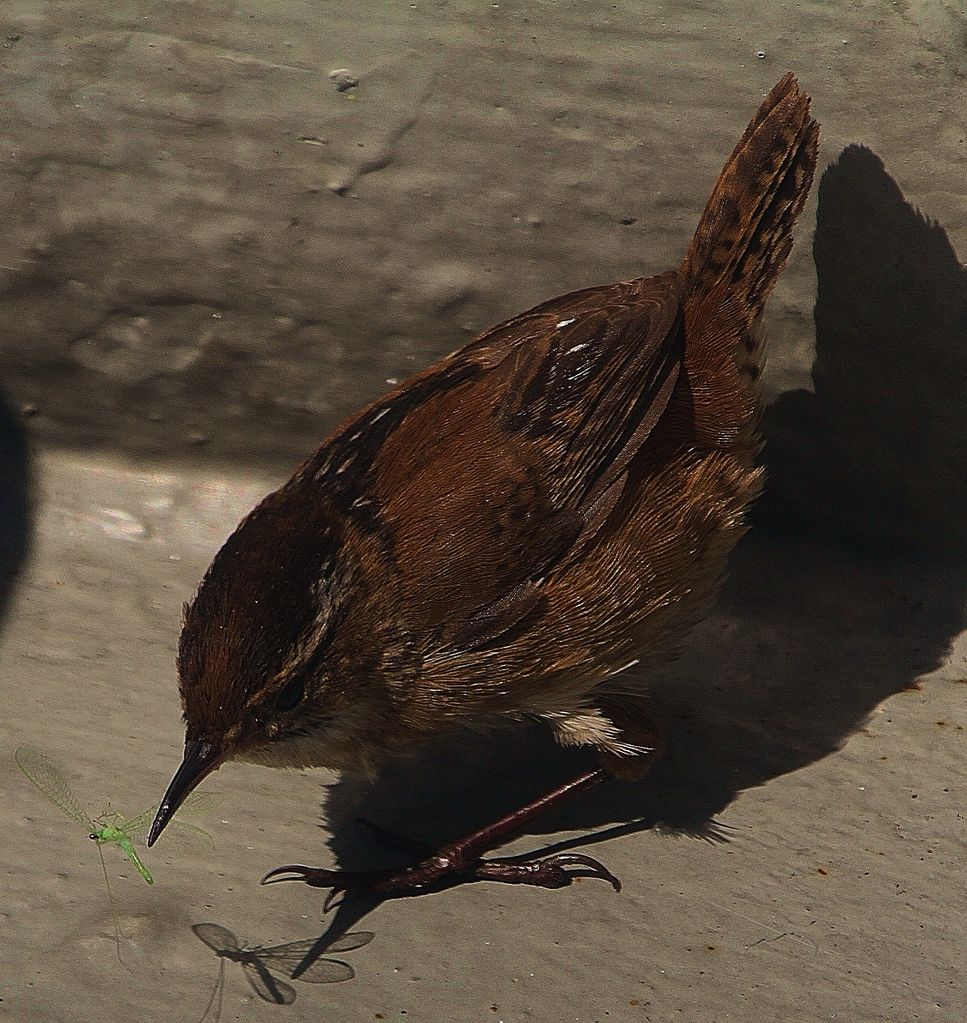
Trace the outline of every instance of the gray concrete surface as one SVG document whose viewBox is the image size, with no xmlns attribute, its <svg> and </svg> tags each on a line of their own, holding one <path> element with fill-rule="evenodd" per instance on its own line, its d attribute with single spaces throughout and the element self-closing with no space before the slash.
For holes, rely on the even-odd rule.
<svg viewBox="0 0 967 1023">
<path fill-rule="evenodd" d="M 787 68 L 798 72 L 824 128 L 821 170 L 792 258 L 768 308 L 768 491 L 717 610 L 693 636 L 682 659 L 650 682 L 671 746 L 668 761 L 642 786 L 613 785 L 512 844 L 516 851 L 572 840 L 604 859 L 626 882 L 620 896 L 589 880 L 558 894 L 476 885 L 376 908 L 348 903 L 335 926 L 374 931 L 372 943 L 345 956 L 357 978 L 329 986 L 298 984 L 290 1007 L 262 1003 L 228 963 L 222 1019 L 657 1021 L 963 1020 L 965 1013 L 964 781 L 967 271 L 967 16 L 952 2 L 824 4 L 490 3 L 134 2 L 106 5 L 10 0 L 0 11 L 0 392 L 1 793 L 0 1019 L 67 1022 L 110 1012 L 134 1020 L 201 1019 L 219 964 L 188 925 L 210 919 L 263 946 L 324 933 L 321 897 L 296 887 L 256 888 L 260 873 L 285 861 L 360 863 L 381 855 L 352 822 L 362 813 L 422 839 L 449 836 L 572 769 L 575 762 L 534 733 L 463 742 L 394 768 L 377 787 L 333 776 L 226 767 L 211 782 L 223 796 L 209 823 L 217 850 L 199 856 L 159 843 L 149 861 L 159 882 L 151 889 L 110 849 L 106 854 L 122 935 L 120 964 L 95 848 L 31 790 L 12 762 L 17 745 L 34 741 L 61 761 L 90 810 L 140 808 L 158 797 L 178 756 L 181 736 L 173 663 L 181 606 L 236 519 L 355 406 L 490 324 L 543 298 L 594 282 L 660 270 L 679 260 L 716 174 L 763 93 Z M 340 94 L 327 73 L 347 66 L 360 87 Z"/>
</svg>

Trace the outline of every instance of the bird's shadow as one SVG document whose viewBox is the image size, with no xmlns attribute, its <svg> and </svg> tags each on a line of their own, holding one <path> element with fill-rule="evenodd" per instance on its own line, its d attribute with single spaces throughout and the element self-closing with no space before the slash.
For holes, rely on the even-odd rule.
<svg viewBox="0 0 967 1023">
<path fill-rule="evenodd" d="M 952 564 L 953 552 L 967 550 L 967 402 L 967 275 L 942 229 L 911 208 L 875 153 L 850 145 L 826 171 L 820 184 L 814 252 L 817 269 L 815 391 L 787 391 L 764 414 L 768 489 L 755 514 L 753 528 L 733 556 L 729 578 L 715 611 L 692 636 L 681 659 L 647 682 L 656 721 L 668 739 L 669 754 L 641 784 L 614 782 L 535 822 L 530 834 L 572 829 L 609 834 L 656 826 L 715 837 L 714 819 L 739 793 L 822 758 L 863 726 L 874 707 L 941 664 L 965 622 L 963 574 Z M 337 864 L 351 869 L 397 862 L 355 822 L 364 816 L 430 845 L 452 839 L 505 813 L 593 763 L 584 754 L 559 749 L 539 727 L 490 736 L 448 737 L 412 758 L 390 764 L 375 785 L 346 777 L 330 788 L 324 807 Z M 347 927 L 364 913 L 363 904 L 345 913 Z"/>
<path fill-rule="evenodd" d="M 21 418 L 0 393 L 0 624 L 4 618 L 18 578 L 30 553 L 32 536 L 34 502 L 30 447 Z"/>
</svg>

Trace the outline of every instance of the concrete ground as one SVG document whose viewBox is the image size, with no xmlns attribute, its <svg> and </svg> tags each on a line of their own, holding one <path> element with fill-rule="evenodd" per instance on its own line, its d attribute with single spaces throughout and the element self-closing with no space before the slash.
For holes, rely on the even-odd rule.
<svg viewBox="0 0 967 1023">
<path fill-rule="evenodd" d="M 750 4 L 359 3 L 128 0 L 112 5 L 11 0 L 0 11 L 0 207 L 0 688 L 0 872 L 0 1018 L 56 1023 L 113 1014 L 137 1021 L 202 1019 L 220 967 L 190 925 L 212 921 L 263 947 L 347 930 L 372 932 L 370 943 L 340 955 L 356 978 L 323 986 L 296 982 L 290 1006 L 260 1000 L 235 963 L 226 963 L 221 1019 L 648 1021 L 961 1021 L 965 1015 L 965 777 L 967 453 L 967 207 L 967 17 L 954 2 Z M 121 938 L 118 944 L 95 846 L 16 770 L 13 751 L 31 742 L 60 763 L 92 816 L 110 805 L 129 814 L 158 799 L 179 757 L 182 735 L 173 661 L 182 604 L 236 520 L 357 405 L 502 317 L 582 285 L 657 271 L 680 260 L 715 175 L 765 91 L 788 69 L 797 71 L 824 129 L 819 172 L 792 257 L 768 307 L 767 490 L 716 610 L 691 637 L 682 659 L 647 681 L 670 744 L 668 759 L 641 785 L 611 784 L 510 844 L 511 852 L 567 843 L 601 858 L 625 883 L 620 895 L 590 879 L 559 893 L 477 884 L 375 907 L 353 900 L 324 917 L 321 895 L 296 885 L 258 888 L 263 872 L 288 861 L 359 866 L 387 856 L 354 822 L 363 815 L 425 841 L 454 836 L 581 764 L 532 730 L 441 745 L 370 784 L 333 775 L 226 766 L 206 784 L 221 800 L 203 819 L 216 849 L 181 849 L 164 838 L 146 857 L 158 883 L 149 888 L 114 848 L 104 850 Z M 339 93 L 328 72 L 349 67 L 361 84 Z"/>
</svg>

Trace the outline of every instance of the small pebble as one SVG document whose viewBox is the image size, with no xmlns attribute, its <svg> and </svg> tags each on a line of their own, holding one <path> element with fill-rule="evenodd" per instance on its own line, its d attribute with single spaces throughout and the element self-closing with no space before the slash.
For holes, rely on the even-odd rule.
<svg viewBox="0 0 967 1023">
<path fill-rule="evenodd" d="M 330 71 L 328 77 L 334 84 L 337 91 L 341 93 L 359 86 L 360 82 L 359 78 L 347 68 L 341 68 Z"/>
</svg>

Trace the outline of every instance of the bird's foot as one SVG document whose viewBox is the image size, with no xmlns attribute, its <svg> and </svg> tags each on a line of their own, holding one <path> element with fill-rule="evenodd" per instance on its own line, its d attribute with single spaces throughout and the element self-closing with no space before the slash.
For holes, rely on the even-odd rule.
<svg viewBox="0 0 967 1023">
<path fill-rule="evenodd" d="M 587 771 L 488 825 L 448 845 L 431 855 L 419 844 L 403 839 L 370 822 L 363 822 L 383 841 L 408 849 L 417 861 L 415 865 L 397 870 L 352 872 L 293 865 L 277 868 L 261 879 L 263 884 L 286 880 L 301 881 L 311 886 L 332 889 L 324 904 L 328 911 L 342 893 L 355 892 L 387 898 L 410 896 L 466 880 L 486 880 L 551 888 L 568 887 L 576 877 L 587 876 L 605 880 L 620 892 L 620 881 L 598 861 L 586 855 L 574 853 L 555 853 L 545 856 L 484 859 L 482 855 L 542 813 L 605 781 L 609 776 L 603 768 Z"/>
<path fill-rule="evenodd" d="M 328 911 L 341 893 L 364 892 L 389 898 L 417 895 L 452 880 L 486 880 L 556 889 L 569 886 L 576 877 L 595 877 L 609 882 L 617 892 L 621 889 L 620 881 L 597 860 L 589 856 L 575 853 L 559 853 L 540 858 L 513 857 L 507 858 L 481 859 L 457 846 L 451 846 L 413 866 L 394 871 L 350 872 L 296 865 L 280 867 L 266 874 L 261 883 L 267 884 L 290 880 L 305 882 L 308 886 L 332 889 L 324 905 Z"/>
</svg>

